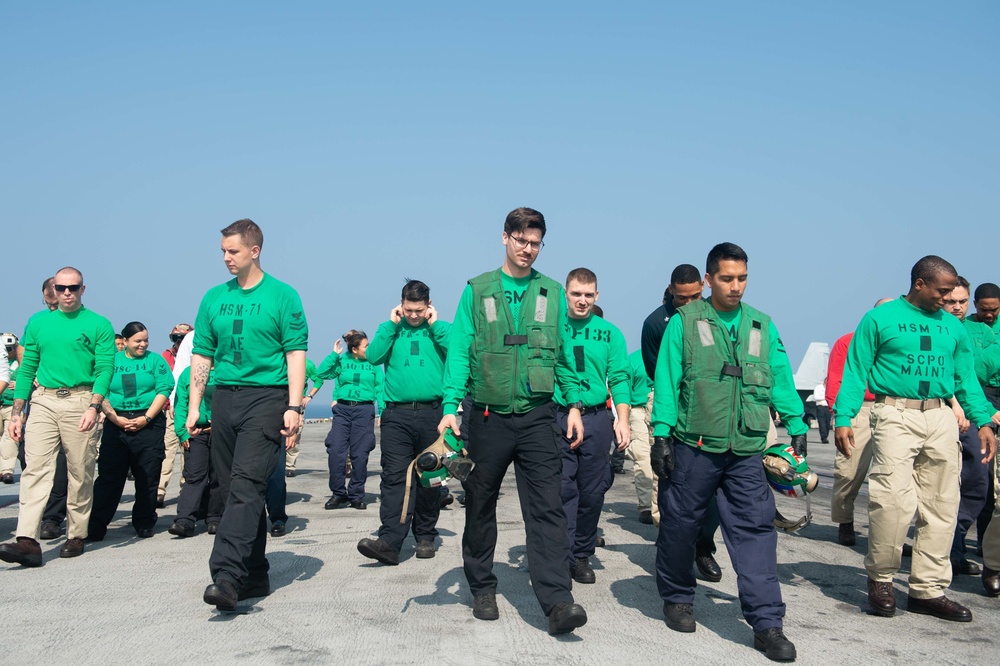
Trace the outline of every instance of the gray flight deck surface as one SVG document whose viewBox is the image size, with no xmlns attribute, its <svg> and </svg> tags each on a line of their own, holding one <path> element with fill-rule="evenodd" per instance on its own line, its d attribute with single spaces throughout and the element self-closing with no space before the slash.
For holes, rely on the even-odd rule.
<svg viewBox="0 0 1000 666">
<path fill-rule="evenodd" d="M 297 477 L 288 480 L 289 534 L 268 540 L 272 590 L 270 597 L 240 602 L 247 615 L 224 615 L 202 602 L 212 541 L 200 523 L 197 536 L 182 540 L 166 533 L 176 510 L 177 478 L 173 478 L 154 538 L 138 540 L 129 522 L 131 486 L 104 543 L 89 544 L 83 557 L 58 559 L 59 540 L 43 544 L 45 565 L 37 570 L 0 563 L 0 617 L 4 663 L 198 664 L 203 663 L 342 664 L 524 664 L 771 663 L 752 647 L 752 633 L 741 617 L 734 575 L 720 534 L 718 558 L 725 572 L 721 583 L 699 583 L 694 607 L 699 627 L 694 634 L 677 634 L 665 626 L 653 576 L 655 528 L 639 523 L 631 474 L 616 476 L 600 523 L 608 544 L 593 557 L 598 584 L 573 586 L 575 597 L 588 611 L 589 623 L 568 636 L 552 637 L 528 582 L 523 529 L 512 471 L 508 474 L 498 508 L 499 534 L 495 563 L 501 619 L 494 622 L 475 621 L 460 559 L 464 511 L 457 503 L 442 512 L 439 524 L 442 540 L 435 559 L 416 560 L 412 538 L 405 542 L 399 567 L 386 567 L 359 555 L 355 543 L 378 529 L 378 447 L 371 456 L 367 510 L 323 510 L 328 493 L 324 440 L 329 424 L 307 424 Z M 835 543 L 837 528 L 829 520 L 834 445 L 820 445 L 815 429 L 810 432 L 810 462 L 821 475 L 822 487 L 812 497 L 814 523 L 797 534 L 779 534 L 778 571 L 787 608 L 785 631 L 797 647 L 800 664 L 996 664 L 1000 628 L 1000 600 L 985 597 L 978 577 L 957 578 L 948 594 L 973 610 L 972 624 L 958 624 L 905 612 L 905 568 L 897 580 L 897 616 L 890 619 L 867 615 L 866 576 L 862 563 L 867 544 L 867 509 L 864 495 L 858 500 L 858 546 L 849 549 Z M 9 540 L 16 526 L 18 485 L 0 485 L 0 539 Z M 804 512 L 804 501 L 779 498 L 779 510 L 796 519 Z"/>
</svg>

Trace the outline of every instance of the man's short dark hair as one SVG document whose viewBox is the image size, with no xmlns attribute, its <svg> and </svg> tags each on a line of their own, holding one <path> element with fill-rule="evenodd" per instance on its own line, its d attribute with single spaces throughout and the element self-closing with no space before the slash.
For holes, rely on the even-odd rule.
<svg viewBox="0 0 1000 666">
<path fill-rule="evenodd" d="M 428 286 L 420 280 L 408 280 L 402 289 L 401 296 L 402 301 L 421 302 L 427 303 L 430 299 L 430 291 Z"/>
<path fill-rule="evenodd" d="M 970 284 L 968 280 L 962 276 L 959 275 L 957 278 L 957 287 L 961 287 L 967 289 L 965 290 L 970 290 Z"/>
<path fill-rule="evenodd" d="M 262 231 L 258 225 L 248 218 L 244 218 L 233 223 L 221 230 L 221 234 L 225 237 L 230 237 L 235 235 L 239 235 L 244 245 L 249 248 L 256 246 L 262 248 L 264 238 Z"/>
<path fill-rule="evenodd" d="M 570 282 L 574 280 L 582 284 L 592 284 L 597 285 L 597 277 L 595 273 L 588 268 L 580 267 L 570 271 L 566 279 L 566 287 L 568 288 Z"/>
<path fill-rule="evenodd" d="M 70 266 L 66 266 L 56 271 L 55 275 L 65 271 L 70 271 L 76 273 L 80 280 L 81 285 L 84 281 L 83 274 L 79 269 Z M 55 277 L 53 277 L 53 289 L 55 282 Z"/>
<path fill-rule="evenodd" d="M 935 255 L 927 255 L 919 260 L 911 269 L 911 281 L 910 286 L 913 287 L 918 279 L 922 280 L 926 283 L 934 282 L 940 274 L 945 274 L 951 276 L 957 277 L 958 275 L 956 270 L 952 264 L 940 257 Z"/>
<path fill-rule="evenodd" d="M 993 283 L 983 283 L 976 288 L 974 296 L 974 300 L 978 301 L 986 299 L 1000 299 L 1000 286 Z"/>
<path fill-rule="evenodd" d="M 674 285 L 698 283 L 702 282 L 702 276 L 697 267 L 690 264 L 681 264 L 674 268 L 671 274 L 670 283 Z"/>
<path fill-rule="evenodd" d="M 738 261 L 748 265 L 748 257 L 745 251 L 737 245 L 729 242 L 726 242 L 715 245 L 709 252 L 706 263 L 706 273 L 713 276 L 719 269 L 719 263 L 724 260 Z"/>
<path fill-rule="evenodd" d="M 54 276 L 50 277 L 43 281 L 42 290 L 43 294 L 54 290 L 55 278 Z"/>
<path fill-rule="evenodd" d="M 539 229 L 543 238 L 546 232 L 546 226 L 544 217 L 539 211 L 525 207 L 521 207 L 512 211 L 507 215 L 504 226 L 504 231 L 508 236 L 513 232 L 522 232 L 528 229 Z"/>
</svg>

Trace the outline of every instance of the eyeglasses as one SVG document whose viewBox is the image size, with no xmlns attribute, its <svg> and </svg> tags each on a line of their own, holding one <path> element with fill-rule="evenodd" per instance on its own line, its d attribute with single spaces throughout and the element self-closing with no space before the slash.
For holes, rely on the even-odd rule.
<svg viewBox="0 0 1000 666">
<path fill-rule="evenodd" d="M 512 236 L 511 234 L 507 236 L 514 242 L 516 249 L 522 250 L 529 246 L 532 251 L 538 251 L 544 247 L 544 241 L 535 242 L 529 241 L 525 239 Z"/>
<path fill-rule="evenodd" d="M 67 290 L 72 293 L 76 293 L 82 288 L 83 284 L 77 284 L 65 285 L 55 284 L 54 289 L 56 293 L 62 293 Z"/>
</svg>

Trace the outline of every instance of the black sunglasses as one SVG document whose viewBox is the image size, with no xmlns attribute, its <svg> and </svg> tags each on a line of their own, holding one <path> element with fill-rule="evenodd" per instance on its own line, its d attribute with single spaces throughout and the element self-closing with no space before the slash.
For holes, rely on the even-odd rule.
<svg viewBox="0 0 1000 666">
<path fill-rule="evenodd" d="M 77 284 L 65 285 L 55 284 L 54 287 L 56 293 L 61 293 L 67 290 L 73 293 L 77 292 L 82 288 L 83 284 Z"/>
</svg>

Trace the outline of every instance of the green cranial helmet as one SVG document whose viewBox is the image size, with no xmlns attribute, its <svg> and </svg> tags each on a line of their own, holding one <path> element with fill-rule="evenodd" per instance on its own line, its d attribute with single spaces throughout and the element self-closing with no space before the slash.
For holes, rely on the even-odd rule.
<svg viewBox="0 0 1000 666">
<path fill-rule="evenodd" d="M 814 491 L 818 485 L 818 476 L 810 470 L 805 457 L 798 456 L 790 445 L 776 445 L 767 449 L 763 454 L 763 463 L 768 482 L 776 491 L 791 497 L 802 497 Z"/>
</svg>

